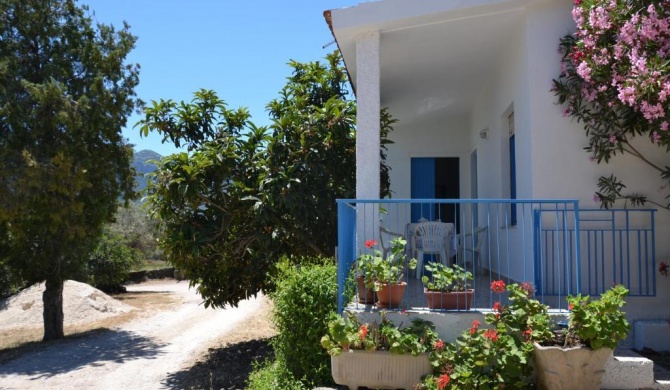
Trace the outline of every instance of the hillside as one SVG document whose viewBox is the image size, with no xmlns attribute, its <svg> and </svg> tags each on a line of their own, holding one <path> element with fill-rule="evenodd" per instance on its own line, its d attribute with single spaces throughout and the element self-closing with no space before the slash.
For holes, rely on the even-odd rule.
<svg viewBox="0 0 670 390">
<path fill-rule="evenodd" d="M 132 165 L 136 170 L 138 174 L 136 177 L 137 184 L 136 191 L 142 191 L 147 187 L 145 174 L 152 172 L 156 169 L 155 165 L 148 161 L 155 160 L 159 160 L 163 157 L 161 155 L 153 151 L 149 150 L 142 150 L 134 154 L 134 159 Z"/>
</svg>

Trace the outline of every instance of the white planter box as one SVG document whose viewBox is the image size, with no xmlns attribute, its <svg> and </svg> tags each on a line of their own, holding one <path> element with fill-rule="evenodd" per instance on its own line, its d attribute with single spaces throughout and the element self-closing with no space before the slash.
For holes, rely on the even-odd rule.
<svg viewBox="0 0 670 390">
<path fill-rule="evenodd" d="M 432 370 L 426 353 L 416 356 L 409 354 L 393 354 L 383 351 L 368 352 L 355 350 L 357 351 L 345 352 L 338 356 L 331 356 L 331 363 L 332 375 L 335 383 L 348 386 L 350 390 L 354 390 L 362 386 L 379 389 L 413 389 L 415 384 L 419 383 L 423 375 L 431 374 Z"/>
</svg>

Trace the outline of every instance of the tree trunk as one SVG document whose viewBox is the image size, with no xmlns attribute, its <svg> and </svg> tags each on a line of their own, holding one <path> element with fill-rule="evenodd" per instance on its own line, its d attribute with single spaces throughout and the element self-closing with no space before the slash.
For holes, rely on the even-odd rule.
<svg viewBox="0 0 670 390">
<path fill-rule="evenodd" d="M 54 280 L 46 279 L 46 287 L 43 296 L 44 312 L 43 310 L 44 332 L 43 342 L 44 341 L 59 339 L 64 337 L 63 324 L 64 317 L 63 312 L 63 292 L 64 282 L 61 280 Z"/>
</svg>

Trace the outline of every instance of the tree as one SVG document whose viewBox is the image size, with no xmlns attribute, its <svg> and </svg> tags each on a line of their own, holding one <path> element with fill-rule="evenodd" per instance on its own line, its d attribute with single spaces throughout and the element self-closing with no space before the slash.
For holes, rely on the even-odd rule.
<svg viewBox="0 0 670 390">
<path fill-rule="evenodd" d="M 22 279 L 29 283 L 46 282 L 44 295 L 44 341 L 63 337 L 62 293 L 64 280 L 80 272 L 101 232 L 102 225 L 111 220 L 119 199 L 130 200 L 133 196 L 132 150 L 122 137 L 121 130 L 136 104 L 134 89 L 138 82 L 139 66 L 125 64 L 126 56 L 134 46 L 136 38 L 131 35 L 127 25 L 117 31 L 112 26 L 100 25 L 94 27 L 86 8 L 79 8 L 73 0 L 0 0 L 0 159 L 3 163 L 0 167 L 0 257 Z"/>
<path fill-rule="evenodd" d="M 617 154 L 628 153 L 638 158 L 659 174 L 661 183 L 660 192 L 664 194 L 667 203 L 663 204 L 649 199 L 641 193 L 627 192 L 626 187 L 614 174 L 599 178 L 596 197 L 604 208 L 611 207 L 615 201 L 622 199 L 634 205 L 643 205 L 648 202 L 670 211 L 670 167 L 653 162 L 643 151 L 632 142 L 635 137 L 646 137 L 651 144 L 670 152 L 670 135 L 668 131 L 670 120 L 670 9 L 667 1 L 659 0 L 632 1 L 628 0 L 575 0 L 572 14 L 577 25 L 576 33 L 562 38 L 559 49 L 562 55 L 562 72 L 552 87 L 560 104 L 568 105 L 563 114 L 583 123 L 589 140 L 587 150 L 595 161 L 606 163 Z"/>
<path fill-rule="evenodd" d="M 204 299 L 206 306 L 236 305 L 242 299 L 269 287 L 267 275 L 275 261 L 283 255 L 300 256 L 332 254 L 336 245 L 337 233 L 336 199 L 355 197 L 355 103 L 348 99 L 347 78 L 338 52 L 326 56 L 326 62 L 299 63 L 290 61 L 293 71 L 279 97 L 267 105 L 272 122 L 268 128 L 254 126 L 246 109 L 230 110 L 214 91 L 200 90 L 190 104 L 161 100 L 145 108 L 145 118 L 138 123 L 143 134 L 156 130 L 177 146 L 186 146 L 191 153 L 174 154 L 163 159 L 148 189 L 148 199 L 152 214 L 158 218 L 162 237 L 160 241 L 166 259 L 182 270 Z M 389 142 L 386 137 L 393 121 L 387 113 L 382 113 L 383 147 Z M 383 188 L 388 190 L 388 167 L 383 163 L 382 172 Z"/>
</svg>

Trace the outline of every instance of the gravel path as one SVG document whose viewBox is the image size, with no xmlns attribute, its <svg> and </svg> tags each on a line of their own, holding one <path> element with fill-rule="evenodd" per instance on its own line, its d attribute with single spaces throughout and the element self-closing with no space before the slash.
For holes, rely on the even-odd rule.
<svg viewBox="0 0 670 390">
<path fill-rule="evenodd" d="M 0 389 L 162 389 L 169 388 L 165 381 L 169 374 L 190 366 L 224 335 L 258 310 L 262 308 L 265 298 L 251 299 L 241 302 L 238 308 L 230 308 L 223 310 L 205 309 L 194 289 L 189 290 L 187 282 L 162 281 L 129 286 L 128 291 L 145 291 L 166 292 L 178 295 L 183 302 L 172 310 L 163 311 L 130 322 L 117 328 L 98 332 L 79 338 L 65 340 L 40 350 L 23 355 L 0 366 Z"/>
</svg>

